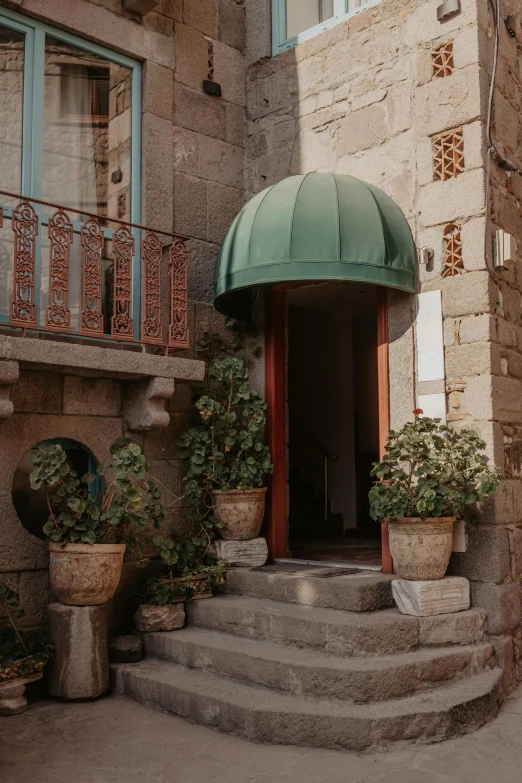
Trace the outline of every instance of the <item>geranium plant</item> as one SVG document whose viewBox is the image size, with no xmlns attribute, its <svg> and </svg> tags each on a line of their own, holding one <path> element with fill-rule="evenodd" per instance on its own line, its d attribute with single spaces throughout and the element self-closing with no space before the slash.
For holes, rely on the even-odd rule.
<svg viewBox="0 0 522 783">
<path fill-rule="evenodd" d="M 40 673 L 52 654 L 53 646 L 43 633 L 27 631 L 19 629 L 19 623 L 23 618 L 24 612 L 20 605 L 19 594 L 4 583 L 0 583 L 0 684 L 14 680 L 29 677 Z"/>
<path fill-rule="evenodd" d="M 249 344 L 240 344 L 238 340 L 228 347 L 219 334 L 207 333 L 197 348 L 207 359 L 207 369 L 206 380 L 195 403 L 196 423 L 182 436 L 180 454 L 186 470 L 185 494 L 193 505 L 210 503 L 209 494 L 212 490 L 249 490 L 266 486 L 266 476 L 273 471 L 269 449 L 264 443 L 266 419 L 266 405 L 262 397 L 249 387 L 249 372 L 245 359 Z"/>
<path fill-rule="evenodd" d="M 405 425 L 400 431 L 391 431 L 383 459 L 379 462 L 374 463 L 371 473 L 375 480 L 369 494 L 371 517 L 379 521 L 400 521 L 405 518 L 451 517 L 464 518 L 472 522 L 478 521 L 476 511 L 495 490 L 499 481 L 499 473 L 496 468 L 488 466 L 486 457 L 483 452 L 486 445 L 473 430 L 455 431 L 442 424 L 439 419 L 424 417 Z"/>
<path fill-rule="evenodd" d="M 42 445 L 28 459 L 33 468 L 30 477 L 31 487 L 36 490 L 44 486 L 49 514 L 42 530 L 49 540 L 56 543 L 126 543 L 132 546 L 138 543 L 137 533 L 144 530 L 149 523 L 158 528 L 168 512 L 161 500 L 161 490 L 156 481 L 149 473 L 149 466 L 138 445 L 125 438 L 120 438 L 112 445 L 110 465 L 112 476 L 105 489 L 97 497 L 90 488 L 97 476 L 89 472 L 81 477 L 70 466 L 66 453 L 60 445 Z M 96 471 L 102 476 L 105 472 L 105 466 L 99 465 Z"/>
</svg>

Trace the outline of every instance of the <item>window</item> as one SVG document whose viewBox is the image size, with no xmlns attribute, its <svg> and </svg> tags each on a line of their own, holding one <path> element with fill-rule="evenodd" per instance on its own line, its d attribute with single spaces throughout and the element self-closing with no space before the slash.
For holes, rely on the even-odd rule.
<svg viewBox="0 0 522 783">
<path fill-rule="evenodd" d="M 276 55 L 321 32 L 380 1 L 381 0 L 329 0 L 273 0 L 273 54 Z"/>
<path fill-rule="evenodd" d="M 1 7 L 0 12 L 0 122 L 0 190 L 46 201 L 80 211 L 67 213 L 72 223 L 73 237 L 70 252 L 69 304 L 71 315 L 71 331 L 78 331 L 81 306 L 81 224 L 87 213 L 136 223 L 140 222 L 139 186 L 140 160 L 141 65 L 126 57 Z M 48 298 L 49 260 L 48 224 L 54 208 L 33 204 L 40 220 L 40 230 L 35 239 L 37 246 L 36 278 L 40 297 L 39 317 L 43 319 Z M 12 264 L 13 242 L 5 230 L 0 238 L 0 321 L 7 321 L 12 287 Z M 113 263 L 112 236 L 115 224 L 109 223 L 104 227 L 105 241 L 103 252 L 103 307 L 106 333 L 111 306 Z M 18 200 L 0 194 L 5 227 Z M 136 296 L 135 329 L 139 324 L 139 285 L 133 285 Z M 136 256 L 132 273 L 139 276 L 139 260 Z M 139 246 L 139 237 L 134 235 L 135 246 Z"/>
</svg>

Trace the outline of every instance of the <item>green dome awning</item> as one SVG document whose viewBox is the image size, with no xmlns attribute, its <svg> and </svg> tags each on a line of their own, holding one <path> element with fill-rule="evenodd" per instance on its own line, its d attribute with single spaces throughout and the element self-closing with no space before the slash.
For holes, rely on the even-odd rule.
<svg viewBox="0 0 522 783">
<path fill-rule="evenodd" d="M 276 283 L 302 281 L 350 281 L 371 283 L 413 292 L 415 281 L 415 247 L 409 226 L 400 208 L 381 190 L 352 176 L 327 173 L 312 173 L 288 177 L 253 197 L 237 215 L 220 249 L 216 264 L 214 291 L 216 308 L 224 314 L 244 320 L 250 315 L 252 289 L 257 286 Z"/>
</svg>

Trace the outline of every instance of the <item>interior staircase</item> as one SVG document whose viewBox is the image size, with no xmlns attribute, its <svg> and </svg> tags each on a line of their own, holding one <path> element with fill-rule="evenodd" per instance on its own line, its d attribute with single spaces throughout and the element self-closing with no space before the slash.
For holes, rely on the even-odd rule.
<svg viewBox="0 0 522 783">
<path fill-rule="evenodd" d="M 147 657 L 137 664 L 119 664 L 112 666 L 115 691 L 200 723 L 259 742 L 339 749 L 360 750 L 404 740 L 435 742 L 474 730 L 494 716 L 499 707 L 501 670 L 495 667 L 492 647 L 486 635 L 486 613 L 480 609 L 428 618 L 405 617 L 392 607 L 390 578 L 374 572 L 354 572 L 348 568 L 284 565 L 229 571 L 226 593 L 212 599 L 188 602 L 186 628 L 176 632 L 143 634 Z"/>
</svg>

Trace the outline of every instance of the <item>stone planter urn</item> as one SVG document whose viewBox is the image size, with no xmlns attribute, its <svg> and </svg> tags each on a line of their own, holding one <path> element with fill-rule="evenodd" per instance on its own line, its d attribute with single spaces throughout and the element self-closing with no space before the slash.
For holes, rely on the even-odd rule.
<svg viewBox="0 0 522 783">
<path fill-rule="evenodd" d="M 454 517 L 442 517 L 423 520 L 419 518 L 405 518 L 400 521 L 389 521 L 389 543 L 394 565 L 394 572 L 402 579 L 417 581 L 430 580 L 438 580 L 444 578 L 449 562 L 452 549 Z"/>
<path fill-rule="evenodd" d="M 20 714 L 27 709 L 27 700 L 24 695 L 26 685 L 42 678 L 42 672 L 23 678 L 17 679 L 0 684 L 0 716 L 7 716 Z"/>
<path fill-rule="evenodd" d="M 76 606 L 92 606 L 106 603 L 114 594 L 120 581 L 125 550 L 125 544 L 61 544 L 49 543 L 50 559 L 49 567 L 52 589 L 61 604 Z"/>
<path fill-rule="evenodd" d="M 214 509 L 215 516 L 222 522 L 223 526 L 220 530 L 221 536 L 225 539 L 239 541 L 249 540 L 257 538 L 263 521 L 267 488 L 259 488 L 251 490 L 239 490 L 213 491 Z"/>
</svg>

